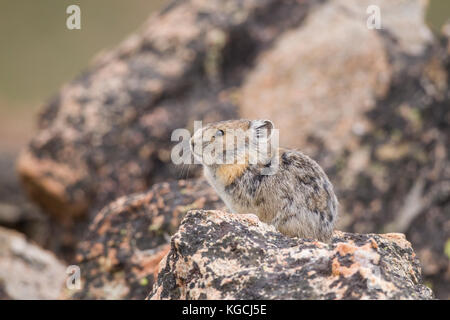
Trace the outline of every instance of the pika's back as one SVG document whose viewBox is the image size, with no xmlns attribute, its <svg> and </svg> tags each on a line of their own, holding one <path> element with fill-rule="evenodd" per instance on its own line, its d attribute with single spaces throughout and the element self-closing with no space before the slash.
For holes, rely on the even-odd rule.
<svg viewBox="0 0 450 320">
<path fill-rule="evenodd" d="M 281 153 L 280 170 L 280 179 L 283 179 L 291 184 L 295 185 L 301 201 L 305 201 L 301 205 L 305 204 L 309 211 L 320 217 L 321 221 L 328 224 L 334 225 L 337 216 L 338 202 L 332 185 L 324 171 L 316 161 L 298 151 L 288 151 Z"/>
<path fill-rule="evenodd" d="M 298 151 L 281 149 L 279 153 L 279 161 L 278 168 L 270 175 L 261 174 L 261 168 L 257 166 L 248 166 L 241 176 L 236 178 L 231 184 L 225 187 L 225 192 L 233 198 L 236 211 L 241 212 L 248 210 L 260 212 L 260 219 L 270 224 L 285 224 L 296 215 L 309 216 L 312 222 L 317 220 L 317 224 L 324 224 L 329 228 L 333 226 L 337 217 L 337 199 L 334 193 L 333 187 L 325 173 L 322 169 L 314 160 Z"/>
</svg>

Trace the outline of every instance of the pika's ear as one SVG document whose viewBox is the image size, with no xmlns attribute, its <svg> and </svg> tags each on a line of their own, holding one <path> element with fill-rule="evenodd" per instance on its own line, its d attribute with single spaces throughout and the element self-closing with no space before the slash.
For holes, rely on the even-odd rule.
<svg viewBox="0 0 450 320">
<path fill-rule="evenodd" d="M 250 127 L 254 130 L 257 138 L 265 137 L 268 139 L 271 137 L 273 128 L 274 128 L 273 122 L 269 120 L 253 120 Z"/>
</svg>

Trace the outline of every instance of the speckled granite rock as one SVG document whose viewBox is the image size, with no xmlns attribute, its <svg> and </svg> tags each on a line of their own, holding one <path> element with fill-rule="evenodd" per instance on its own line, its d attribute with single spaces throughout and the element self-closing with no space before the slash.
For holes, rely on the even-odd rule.
<svg viewBox="0 0 450 320">
<path fill-rule="evenodd" d="M 63 291 L 64 298 L 83 299 L 144 299 L 152 287 L 159 262 L 169 249 L 169 238 L 176 231 L 182 217 L 188 210 L 196 208 L 223 208 L 223 204 L 204 180 L 189 181 L 181 180 L 177 182 L 156 184 L 148 192 L 120 198 L 101 210 L 90 227 L 87 235 L 78 248 L 75 264 L 81 267 L 82 287 L 80 291 Z"/>
<path fill-rule="evenodd" d="M 272 227 L 262 223 L 253 215 L 237 215 L 219 211 L 191 210 L 184 218 L 178 232 L 172 237 L 170 251 L 161 263 L 157 281 L 149 298 L 154 299 L 429 299 L 433 297 L 432 291 L 421 283 L 421 270 L 417 259 L 410 244 L 402 234 L 356 234 L 336 232 L 330 244 L 283 236 Z"/>
<path fill-rule="evenodd" d="M 0 299 L 57 299 L 67 276 L 66 273 L 66 267 L 51 253 L 40 248 L 36 245 L 28 242 L 22 234 L 11 230 L 0 227 Z"/>
</svg>

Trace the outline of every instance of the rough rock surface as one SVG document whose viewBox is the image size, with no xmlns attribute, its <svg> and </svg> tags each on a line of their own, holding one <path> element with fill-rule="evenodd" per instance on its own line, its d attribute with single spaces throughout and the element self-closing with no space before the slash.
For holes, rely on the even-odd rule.
<svg viewBox="0 0 450 320">
<path fill-rule="evenodd" d="M 198 208 L 223 208 L 223 204 L 215 193 L 204 180 L 189 181 L 181 180 L 177 182 L 155 184 L 150 191 L 120 198 L 103 209 L 95 218 L 84 241 L 80 243 L 77 254 L 75 264 L 79 266 L 81 270 L 82 287 L 80 291 L 64 291 L 65 298 L 82 299 L 144 299 L 148 294 L 153 286 L 159 262 L 169 249 L 169 238 L 176 231 L 181 219 L 188 210 Z"/>
<path fill-rule="evenodd" d="M 0 227 L 0 299 L 58 299 L 62 287 L 66 279 L 66 267 L 51 253 L 40 248 L 36 245 L 28 242 L 22 234 Z"/>
<path fill-rule="evenodd" d="M 450 258 L 445 253 L 450 245 L 450 125 L 450 43 L 450 32 L 432 36 L 424 21 L 426 1 L 378 0 L 282 0 L 182 0 L 172 2 L 165 10 L 152 16 L 139 32 L 133 35 L 116 49 L 99 57 L 85 73 L 64 87 L 40 115 L 38 132 L 22 155 L 18 165 L 24 185 L 34 200 L 55 216 L 67 219 L 89 212 L 93 213 L 118 196 L 145 190 L 156 181 L 176 178 L 178 173 L 170 163 L 170 133 L 174 128 L 191 127 L 194 119 L 208 121 L 232 117 L 271 118 L 281 130 L 282 145 L 298 148 L 317 160 L 323 166 L 335 188 L 341 204 L 340 229 L 357 233 L 378 232 L 401 232 L 407 235 L 424 265 L 424 274 L 439 298 L 450 299 Z M 382 30 L 367 29 L 368 5 L 377 5 L 381 8 Z"/>
<path fill-rule="evenodd" d="M 192 210 L 184 218 L 178 231 L 172 238 L 169 252 L 161 262 L 157 281 L 149 298 L 154 299 L 429 299 L 433 298 L 432 291 L 422 284 L 420 266 L 411 246 L 402 234 L 356 234 L 336 232 L 330 244 L 295 238 L 289 238 L 279 233 L 271 226 L 262 223 L 253 215 L 239 215 L 218 211 Z"/>
</svg>

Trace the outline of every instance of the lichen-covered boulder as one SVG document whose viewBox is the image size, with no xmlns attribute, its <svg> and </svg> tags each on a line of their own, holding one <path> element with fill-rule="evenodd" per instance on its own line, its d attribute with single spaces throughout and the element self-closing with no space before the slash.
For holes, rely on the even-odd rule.
<svg viewBox="0 0 450 320">
<path fill-rule="evenodd" d="M 255 215 L 238 215 L 219 211 L 191 210 L 184 218 L 177 233 L 172 238 L 169 252 L 161 262 L 157 281 L 149 298 L 154 299 L 429 299 L 433 298 L 432 291 L 422 284 L 419 262 L 410 244 L 402 234 L 356 234 L 336 231 L 330 244 L 298 238 L 289 238 L 279 233 L 273 227 L 260 222 Z"/>
<path fill-rule="evenodd" d="M 51 253 L 26 240 L 24 235 L 14 231 L 0 227 L 0 299 L 57 299 L 64 284 L 67 277 L 65 265 L 61 262 Z"/>
<path fill-rule="evenodd" d="M 144 299 L 150 291 L 154 283 L 158 269 L 159 262 L 168 251 L 170 237 L 176 230 L 185 213 L 190 209 L 203 208 L 223 208 L 223 204 L 215 193 L 204 180 L 197 180 L 189 181 L 181 180 L 177 182 L 156 184 L 147 192 L 123 197 L 111 203 L 98 213 L 83 241 L 78 246 L 75 264 L 80 267 L 82 288 L 78 290 L 64 290 L 62 297 L 76 299 Z"/>
</svg>

